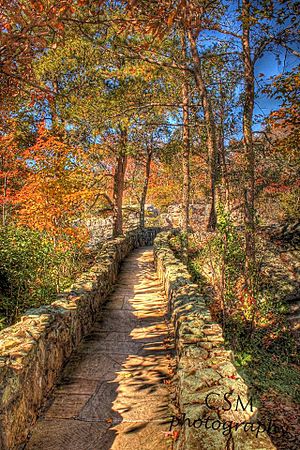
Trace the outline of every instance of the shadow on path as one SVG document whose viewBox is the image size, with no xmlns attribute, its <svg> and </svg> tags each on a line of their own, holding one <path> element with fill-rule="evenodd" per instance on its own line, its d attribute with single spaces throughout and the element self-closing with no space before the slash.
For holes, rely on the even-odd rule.
<svg viewBox="0 0 300 450">
<path fill-rule="evenodd" d="M 168 407 L 169 401 L 168 385 L 163 381 L 168 378 L 172 361 L 172 336 L 166 318 L 167 305 L 162 289 L 153 267 L 152 248 L 147 247 L 134 251 L 124 262 L 115 288 L 96 320 L 92 332 L 84 338 L 80 345 L 72 355 L 63 372 L 60 381 L 44 409 L 25 448 L 27 450 L 127 450 L 143 449 L 168 450 L 170 446 L 166 439 L 171 414 Z"/>
</svg>

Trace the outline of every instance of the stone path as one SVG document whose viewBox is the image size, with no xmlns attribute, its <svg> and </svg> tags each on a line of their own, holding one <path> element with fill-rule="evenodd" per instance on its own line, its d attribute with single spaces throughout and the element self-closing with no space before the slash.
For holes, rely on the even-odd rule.
<svg viewBox="0 0 300 450">
<path fill-rule="evenodd" d="M 152 248 L 146 247 L 134 251 L 123 264 L 119 278 L 114 291 L 105 305 L 90 334 L 85 338 L 64 369 L 60 382 L 39 419 L 25 448 L 27 450 L 153 450 L 169 450 L 172 446 L 166 436 L 169 426 L 168 422 L 172 414 L 169 409 L 169 390 L 166 382 L 172 363 L 171 335 L 166 319 L 166 301 L 159 281 L 154 270 Z"/>
</svg>

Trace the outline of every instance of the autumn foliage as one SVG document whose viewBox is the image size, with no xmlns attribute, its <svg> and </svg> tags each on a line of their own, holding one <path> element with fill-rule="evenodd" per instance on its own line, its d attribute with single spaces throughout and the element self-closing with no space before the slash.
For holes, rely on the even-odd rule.
<svg viewBox="0 0 300 450">
<path fill-rule="evenodd" d="M 86 268 L 100 242 L 108 236 L 117 237 L 133 226 L 140 226 L 181 226 L 181 232 L 170 243 L 186 265 L 210 307 L 214 318 L 222 324 L 226 341 L 235 351 L 237 364 L 249 369 L 251 384 L 259 393 L 271 388 L 273 394 L 290 395 L 292 377 L 299 397 L 299 377 L 289 365 L 296 361 L 291 332 L 291 322 L 287 322 L 287 301 L 277 298 L 283 287 L 292 300 L 290 287 L 297 281 L 299 256 L 292 240 L 283 244 L 270 237 L 274 229 L 299 231 L 300 209 L 299 161 L 300 123 L 299 93 L 300 87 L 298 3 L 292 0 L 227 1 L 181 0 L 122 0 L 118 1 L 60 0 L 0 0 L 0 328 L 14 323 L 27 308 L 48 304 Z M 88 233 L 87 223 L 95 224 L 98 233 Z M 289 448 L 284 441 L 281 448 Z"/>
<path fill-rule="evenodd" d="M 79 148 L 71 147 L 52 135 L 45 127 L 41 126 L 38 131 L 36 143 L 23 152 L 23 157 L 30 169 L 24 185 L 15 196 L 14 201 L 18 208 L 18 220 L 20 224 L 27 225 L 34 229 L 47 232 L 56 239 L 60 240 L 64 239 L 79 242 L 84 242 L 88 236 L 84 227 L 74 227 L 74 220 L 80 218 L 91 196 L 91 192 L 85 188 L 85 164 L 83 151 Z"/>
<path fill-rule="evenodd" d="M 0 204 L 2 215 L 2 225 L 5 225 L 10 213 L 13 211 L 17 195 L 22 186 L 25 179 L 28 173 L 28 168 L 23 157 L 23 153 L 20 149 L 17 142 L 14 129 L 6 134 L 0 135 L 0 183 L 1 187 L 0 196 Z"/>
</svg>

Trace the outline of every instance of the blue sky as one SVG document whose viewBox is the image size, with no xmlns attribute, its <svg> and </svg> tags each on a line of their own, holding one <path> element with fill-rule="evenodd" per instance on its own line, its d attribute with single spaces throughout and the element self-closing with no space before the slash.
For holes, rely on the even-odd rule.
<svg viewBox="0 0 300 450">
<path fill-rule="evenodd" d="M 254 114 L 258 122 L 254 124 L 254 130 L 259 130 L 264 117 L 268 116 L 272 110 L 277 110 L 280 106 L 280 101 L 265 95 L 261 91 L 266 82 L 270 82 L 270 78 L 282 73 L 291 71 L 300 63 L 300 59 L 296 56 L 286 51 L 283 47 L 275 46 L 272 53 L 269 51 L 264 53 L 260 59 L 256 62 L 255 67 L 256 87 L 255 85 L 256 97 Z M 251 3 L 252 7 L 257 7 L 263 11 L 269 11 L 273 18 L 268 18 L 263 14 L 257 25 L 251 28 L 251 43 L 255 47 L 255 42 L 262 31 L 261 24 L 273 27 L 272 33 L 276 34 L 290 27 L 296 37 L 297 26 L 299 22 L 296 10 L 293 6 L 293 2 L 272 1 L 273 9 L 267 8 L 267 2 L 253 0 Z M 221 0 L 225 8 L 224 13 L 221 17 L 222 28 L 228 31 L 241 35 L 241 25 L 240 14 L 241 0 Z M 241 51 L 241 40 L 230 35 L 228 38 L 237 51 Z M 300 53 L 299 43 L 293 42 L 291 38 L 289 40 L 289 46 Z M 224 35 L 218 32 L 213 35 L 220 39 L 224 39 Z M 278 17 L 282 17 L 281 13 L 286 14 L 283 22 L 277 22 Z M 261 78 L 259 74 L 265 74 Z"/>
<path fill-rule="evenodd" d="M 300 61 L 297 57 L 288 53 L 282 49 L 280 52 L 278 59 L 272 52 L 268 52 L 256 63 L 255 70 L 255 74 L 257 82 L 256 87 L 257 96 L 256 100 L 255 109 L 255 114 L 263 114 L 267 117 L 271 111 L 276 109 L 280 106 L 280 102 L 277 100 L 269 97 L 259 92 L 259 87 L 263 87 L 264 82 L 269 78 L 277 75 L 281 73 L 290 71 L 298 65 Z M 257 124 L 254 129 L 258 130 L 261 126 Z M 259 73 L 263 73 L 266 77 L 259 77 Z"/>
</svg>

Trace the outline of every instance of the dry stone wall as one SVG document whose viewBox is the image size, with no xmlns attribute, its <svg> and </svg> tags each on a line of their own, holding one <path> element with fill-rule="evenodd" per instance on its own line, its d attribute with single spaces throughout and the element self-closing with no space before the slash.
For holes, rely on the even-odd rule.
<svg viewBox="0 0 300 450">
<path fill-rule="evenodd" d="M 102 245 L 95 262 L 92 268 L 81 276 L 71 288 L 60 295 L 51 305 L 29 310 L 23 315 L 18 323 L 0 332 L 0 450 L 15 450 L 25 440 L 32 425 L 36 419 L 39 408 L 57 380 L 63 366 L 73 350 L 78 344 L 83 336 L 89 332 L 96 316 L 101 310 L 101 306 L 110 292 L 116 280 L 121 262 L 130 252 L 134 248 L 152 244 L 158 229 L 147 229 L 128 232 L 126 236 L 111 240 Z"/>
<path fill-rule="evenodd" d="M 203 298 L 199 292 L 198 286 L 193 283 L 185 265 L 176 257 L 170 247 L 169 242 L 172 232 L 163 232 L 158 235 L 154 242 L 154 248 L 156 268 L 168 298 L 169 310 L 175 329 L 175 344 L 177 356 L 177 371 L 175 376 L 177 404 L 179 411 L 178 416 L 172 418 L 172 426 L 176 426 L 179 431 L 179 437 L 175 445 L 176 450 L 182 449 L 187 450 L 201 449 L 206 450 L 266 450 L 275 448 L 266 432 L 267 424 L 261 424 L 256 420 L 257 412 L 249 395 L 247 386 L 237 371 L 234 365 L 232 352 L 225 349 L 221 327 L 213 321 Z"/>
</svg>

